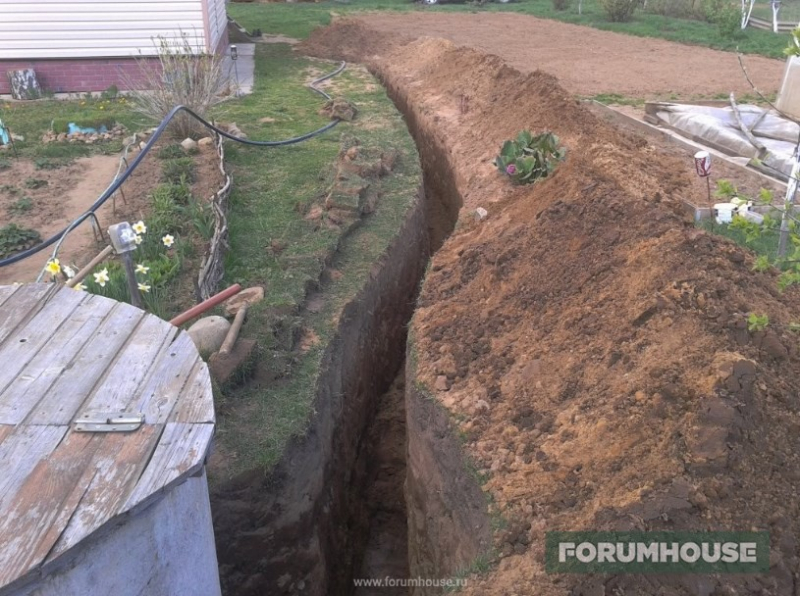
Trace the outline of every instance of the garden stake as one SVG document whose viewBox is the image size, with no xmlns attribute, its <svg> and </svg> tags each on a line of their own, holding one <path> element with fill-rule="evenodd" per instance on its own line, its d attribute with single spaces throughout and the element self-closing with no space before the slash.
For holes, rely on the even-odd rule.
<svg viewBox="0 0 800 596">
<path fill-rule="evenodd" d="M 131 252 L 125 252 L 120 255 L 125 271 L 131 299 L 131 304 L 136 307 L 141 309 L 143 306 L 141 294 L 138 287 L 138 283 L 136 279 L 135 270 Z"/>
</svg>

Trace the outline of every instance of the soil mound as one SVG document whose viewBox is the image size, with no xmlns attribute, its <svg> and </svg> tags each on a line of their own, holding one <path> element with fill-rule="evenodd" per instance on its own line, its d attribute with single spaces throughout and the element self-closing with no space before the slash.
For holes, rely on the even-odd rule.
<svg viewBox="0 0 800 596">
<path fill-rule="evenodd" d="M 409 110 L 408 117 L 446 152 L 466 209 L 486 207 L 490 216 L 481 222 L 462 211 L 460 226 L 436 255 L 423 288 L 413 325 L 419 377 L 453 414 L 497 508 L 510 523 L 498 536 L 499 566 L 469 583 L 467 594 L 791 594 L 798 569 L 800 406 L 800 350 L 789 328 L 800 310 L 798 291 L 777 292 L 775 274 L 752 272 L 753 256 L 729 242 L 695 229 L 683 214 L 679 199 L 688 186 L 691 165 L 663 156 L 645 140 L 618 132 L 586 111 L 547 73 L 520 74 L 497 58 L 439 40 L 422 39 L 406 45 L 389 44 L 370 64 Z M 544 540 L 546 530 L 768 530 L 771 534 L 771 573 L 763 576 L 549 576 L 544 573 Z M 531 187 L 514 187 L 490 164 L 502 141 L 525 129 L 558 133 L 570 153 L 553 176 Z M 349 37 L 374 50 L 382 36 L 348 22 L 315 33 L 309 45 L 322 54 Z M 768 314 L 770 324 L 762 331 L 747 331 L 748 313 Z"/>
</svg>

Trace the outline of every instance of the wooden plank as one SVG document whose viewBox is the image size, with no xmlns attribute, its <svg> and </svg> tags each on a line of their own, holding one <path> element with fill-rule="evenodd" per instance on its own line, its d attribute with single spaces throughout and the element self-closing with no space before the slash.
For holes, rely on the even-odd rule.
<svg viewBox="0 0 800 596">
<path fill-rule="evenodd" d="M 22 286 L 13 293 L 13 297 L 5 302 L 0 310 L 0 346 L 4 343 L 5 339 L 20 325 L 24 323 L 35 310 L 41 307 L 40 301 L 47 296 L 48 291 L 53 291 L 55 286 L 51 284 L 33 284 Z"/>
<path fill-rule="evenodd" d="M 122 509 L 123 512 L 149 504 L 173 486 L 198 473 L 203 467 L 214 433 L 214 426 L 210 424 L 167 423 L 157 447 L 145 471 Z"/>
<path fill-rule="evenodd" d="M 166 350 L 162 351 L 159 358 L 154 365 L 136 400 L 136 411 L 144 413 L 148 424 L 162 424 L 166 422 L 179 399 L 184 400 L 183 390 L 198 361 L 202 362 L 191 338 L 186 332 L 181 331 L 175 339 Z"/>
<path fill-rule="evenodd" d="M 73 316 L 81 302 L 87 300 L 90 295 L 83 292 L 60 292 L 47 302 L 37 314 L 25 324 L 9 335 L 0 348 L 0 362 L 4 363 L 0 369 L 0 392 L 1 394 L 20 372 L 38 353 L 48 342 L 59 329 L 63 323 Z"/>
<path fill-rule="evenodd" d="M 21 285 L 14 285 L 6 286 L 0 285 L 0 306 L 2 306 L 4 302 L 10 298 L 12 294 L 16 292 Z"/>
<path fill-rule="evenodd" d="M 200 359 L 195 366 L 183 390 L 179 401 L 169 418 L 169 422 L 194 423 L 215 423 L 215 417 L 212 385 L 207 365 Z"/>
<path fill-rule="evenodd" d="M 0 446 L 4 441 L 13 431 L 16 426 L 10 425 L 0 425 Z"/>
<path fill-rule="evenodd" d="M 117 303 L 111 300 L 81 292 L 71 292 L 75 294 L 82 294 L 85 298 L 72 315 L 58 330 L 50 340 L 53 348 L 40 350 L 0 394 L 0 423 L 17 424 L 24 420 L 36 406 L 88 341 L 96 337 L 95 332 Z M 60 408 L 66 407 L 64 403 L 59 403 Z M 55 394 L 50 401 L 59 397 Z"/>
<path fill-rule="evenodd" d="M 29 391 L 39 398 L 37 405 L 27 420 L 27 424 L 70 424 L 81 405 L 118 354 L 144 317 L 144 312 L 127 304 L 119 303 L 103 321 L 99 328 L 91 334 L 85 345 L 74 357 L 62 358 L 56 353 L 51 354 L 54 361 L 52 369 L 45 369 L 31 384 Z M 76 338 L 76 343 L 82 339 L 82 335 Z M 25 372 L 33 368 L 33 362 Z M 53 375 L 58 375 L 53 383 L 52 379 Z M 41 362 L 41 367 L 46 366 L 46 362 Z"/>
<path fill-rule="evenodd" d="M 68 430 L 68 426 L 22 426 L 7 435 L 6 439 L 0 443 L 0 518 L 3 514 L 5 503 L 10 496 L 16 493 L 34 467 L 54 450 L 63 438 Z"/>
<path fill-rule="evenodd" d="M 97 471 L 67 526 L 48 556 L 46 562 L 51 561 L 114 518 L 125 503 L 133 487 L 140 477 L 157 443 L 162 427 L 147 425 L 132 433 L 116 433 L 103 435 L 94 460 L 89 464 Z"/>
<path fill-rule="evenodd" d="M 89 465 L 99 444 L 96 435 L 70 432 L 50 457 L 39 462 L 5 508 L 4 515 L 0 520 L 0 534 L 3 538 L 0 548 L 0 586 L 5 585 L 26 574 L 43 561 L 63 531 L 95 474 L 95 469 Z"/>
<path fill-rule="evenodd" d="M 148 377 L 153 369 L 154 362 L 160 359 L 163 352 L 168 351 L 172 340 L 178 330 L 161 319 L 152 315 L 146 315 L 126 343 L 101 380 L 81 406 L 78 413 L 82 415 L 92 413 L 102 412 L 125 411 L 134 403 L 138 388 Z"/>
</svg>

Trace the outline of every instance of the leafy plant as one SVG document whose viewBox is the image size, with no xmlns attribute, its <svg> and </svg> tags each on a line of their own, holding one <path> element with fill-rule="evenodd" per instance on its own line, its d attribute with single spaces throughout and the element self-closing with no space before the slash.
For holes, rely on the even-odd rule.
<svg viewBox="0 0 800 596">
<path fill-rule="evenodd" d="M 759 272 L 766 272 L 771 268 L 771 264 L 768 257 L 765 255 L 760 255 L 756 260 L 753 267 L 753 270 Z"/>
<path fill-rule="evenodd" d="M 515 140 L 506 141 L 494 163 L 500 171 L 512 178 L 516 183 L 525 184 L 532 183 L 551 174 L 557 164 L 565 158 L 566 150 L 559 146 L 559 138 L 549 131 L 535 136 L 526 130 L 519 133 Z"/>
<path fill-rule="evenodd" d="M 15 186 L 10 184 L 3 184 L 0 188 L 0 192 L 3 192 L 13 196 L 18 194 L 22 191 Z"/>
<path fill-rule="evenodd" d="M 744 34 L 741 28 L 742 16 L 741 8 L 729 0 L 706 0 L 704 6 L 707 20 L 716 25 L 721 36 L 726 39 L 732 39 L 743 36 Z"/>
<path fill-rule="evenodd" d="M 18 214 L 22 214 L 27 212 L 31 210 L 33 206 L 33 203 L 30 197 L 26 196 L 23 196 L 16 201 L 7 208 L 11 213 Z"/>
<path fill-rule="evenodd" d="M 31 189 L 37 189 L 48 185 L 48 181 L 46 180 L 34 178 L 27 178 L 24 182 L 24 187 Z"/>
<path fill-rule="evenodd" d="M 119 91 L 118 87 L 114 84 L 112 84 L 105 90 L 100 94 L 101 99 L 107 100 L 111 100 L 116 99 L 119 95 Z"/>
<path fill-rule="evenodd" d="M 13 223 L 0 227 L 0 258 L 5 258 L 36 245 L 41 241 L 41 236 L 37 231 L 27 228 L 20 227 Z"/>
<path fill-rule="evenodd" d="M 47 170 L 58 169 L 66 166 L 71 162 L 66 159 L 48 158 L 37 158 L 34 162 L 35 168 L 41 170 Z"/>
<path fill-rule="evenodd" d="M 787 56 L 800 56 L 800 26 L 791 31 L 792 38 L 790 44 L 782 52 Z"/>
<path fill-rule="evenodd" d="M 717 187 L 715 191 L 715 196 L 726 198 L 732 198 L 738 195 L 738 191 L 736 187 L 733 183 L 726 179 L 721 179 L 717 181 Z"/>
<path fill-rule="evenodd" d="M 626 22 L 631 19 L 636 9 L 640 4 L 640 0 L 599 0 L 610 21 L 615 22 Z"/>
<path fill-rule="evenodd" d="M 185 152 L 179 143 L 173 143 L 172 144 L 166 145 L 159 148 L 157 152 L 157 157 L 164 160 L 171 159 L 176 159 L 180 158 L 185 157 Z"/>
<path fill-rule="evenodd" d="M 0 158 L 0 170 L 11 168 L 12 164 L 10 160 L 4 158 Z"/>
<path fill-rule="evenodd" d="M 162 164 L 162 169 L 163 179 L 167 182 L 173 184 L 191 183 L 195 180 L 194 160 L 190 157 L 181 157 L 181 158 L 165 160 Z"/>
<path fill-rule="evenodd" d="M 755 332 L 765 330 L 769 323 L 769 319 L 768 315 L 764 314 L 759 315 L 755 313 L 750 313 L 747 320 L 747 327 L 750 332 Z"/>
<path fill-rule="evenodd" d="M 564 11 L 568 9 L 570 5 L 570 0 L 552 0 L 553 8 L 558 11 Z"/>
</svg>

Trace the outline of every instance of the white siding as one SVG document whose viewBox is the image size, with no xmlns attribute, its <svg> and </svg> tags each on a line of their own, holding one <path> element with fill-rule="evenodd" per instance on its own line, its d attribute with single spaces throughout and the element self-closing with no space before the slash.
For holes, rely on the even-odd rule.
<svg viewBox="0 0 800 596">
<path fill-rule="evenodd" d="M 215 50 L 227 27 L 227 21 L 226 4 L 225 0 L 206 0 L 208 4 L 210 39 L 209 51 Z"/>
<path fill-rule="evenodd" d="M 206 44 L 203 14 L 203 0 L 0 0 L 0 59 L 74 58 L 79 57 L 116 57 L 155 54 L 153 39 L 159 36 L 173 38 L 185 34 L 193 46 L 205 51 Z"/>
</svg>

